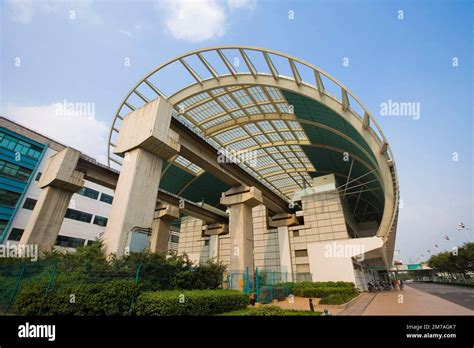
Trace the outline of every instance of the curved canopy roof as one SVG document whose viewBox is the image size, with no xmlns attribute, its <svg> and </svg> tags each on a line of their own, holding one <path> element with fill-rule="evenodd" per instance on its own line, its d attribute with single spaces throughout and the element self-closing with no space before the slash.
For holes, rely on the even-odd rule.
<svg viewBox="0 0 474 348">
<path fill-rule="evenodd" d="M 187 126 L 217 149 L 224 149 L 227 154 L 237 158 L 241 166 L 280 195 L 290 200 L 294 192 L 310 186 L 313 177 L 334 173 L 341 190 L 356 221 L 360 222 L 376 220 L 380 226 L 378 234 L 385 237 L 395 228 L 398 211 L 398 186 L 394 160 L 384 135 L 365 107 L 342 85 L 328 74 L 306 62 L 278 52 L 251 47 L 226 46 L 210 48 L 190 52 L 162 64 L 148 74 L 134 86 L 117 111 L 110 134 L 109 145 L 109 165 L 121 166 L 121 158 L 112 152 L 124 115 L 160 96 L 167 98 L 174 107 L 174 117 Z M 164 167 L 160 188 L 193 201 L 201 201 L 218 207 L 221 193 L 230 187 L 184 158 L 178 155 Z"/>
</svg>

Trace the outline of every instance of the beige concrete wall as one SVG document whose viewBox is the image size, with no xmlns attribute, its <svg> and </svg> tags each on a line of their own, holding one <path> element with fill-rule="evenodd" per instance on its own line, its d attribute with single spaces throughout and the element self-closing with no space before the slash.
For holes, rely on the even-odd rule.
<svg viewBox="0 0 474 348">
<path fill-rule="evenodd" d="M 289 228 L 289 234 L 293 273 L 310 273 L 309 260 L 308 256 L 297 256 L 296 250 L 308 250 L 308 244 L 314 242 L 345 239 L 349 238 L 346 226 L 342 204 L 339 194 L 335 191 L 328 191 L 305 196 L 301 199 L 303 211 L 304 225 L 298 226 L 293 226 Z"/>
<path fill-rule="evenodd" d="M 219 261 L 228 266 L 229 268 L 230 264 L 230 238 L 229 234 L 225 234 L 227 235 L 220 235 L 219 238 Z"/>
<path fill-rule="evenodd" d="M 210 256 L 209 251 L 209 246 L 204 245 L 211 238 L 207 236 L 202 238 L 203 224 L 202 220 L 191 217 L 187 217 L 182 219 L 180 229 L 180 238 L 178 248 L 178 254 L 186 253 L 194 262 L 203 262 L 209 259 Z"/>
</svg>

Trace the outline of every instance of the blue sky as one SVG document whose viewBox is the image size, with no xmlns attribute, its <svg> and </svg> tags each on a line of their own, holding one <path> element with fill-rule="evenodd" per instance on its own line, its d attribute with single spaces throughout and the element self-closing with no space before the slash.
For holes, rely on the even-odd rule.
<svg viewBox="0 0 474 348">
<path fill-rule="evenodd" d="M 148 71 L 171 57 L 196 48 L 230 44 L 259 46 L 281 51 L 306 60 L 326 71 L 347 86 L 376 117 L 390 143 L 397 162 L 403 206 L 401 210 L 396 249 L 401 251 L 397 257 L 407 262 L 434 250 L 434 244 L 447 247 L 443 237 L 447 235 L 458 245 L 468 238 L 455 227 L 460 220 L 471 227 L 473 211 L 473 142 L 473 23 L 474 3 L 470 1 L 265 1 L 232 0 L 228 1 L 73 1 L 9 0 L 1 2 L 1 113 L 98 158 L 104 161 L 109 126 L 117 107 L 130 88 Z M 418 120 L 408 117 L 389 117 L 380 115 L 380 104 L 389 100 L 419 103 L 421 115 Z M 95 116 L 58 118 L 54 113 L 53 104 L 64 101 L 95 103 Z M 344 57 L 349 58 L 349 66 L 343 66 Z M 130 59 L 130 67 L 123 66 L 126 58 Z M 457 58 L 460 65 L 453 67 L 453 58 Z M 458 161 L 453 161 L 453 153 L 458 153 Z M 295 17 L 289 20 L 289 11 L 293 11 Z M 399 19 L 399 10 L 403 11 L 403 19 Z M 469 233 L 474 240 L 474 230 Z"/>
</svg>

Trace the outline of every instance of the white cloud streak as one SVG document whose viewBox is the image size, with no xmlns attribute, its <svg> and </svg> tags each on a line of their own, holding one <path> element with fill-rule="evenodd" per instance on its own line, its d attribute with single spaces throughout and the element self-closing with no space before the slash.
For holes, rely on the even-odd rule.
<svg viewBox="0 0 474 348">
<path fill-rule="evenodd" d="M 194 1 L 180 0 L 160 0 L 158 9 L 163 10 L 166 16 L 165 23 L 167 29 L 174 38 L 192 42 L 199 42 L 219 37 L 225 34 L 226 18 L 225 8 L 221 4 L 214 0 L 198 0 Z"/>
<path fill-rule="evenodd" d="M 67 146 L 70 146 L 94 158 L 99 162 L 106 163 L 106 159 L 107 143 L 109 127 L 106 123 L 98 120 L 94 116 L 77 113 L 58 112 L 58 107 L 55 102 L 48 105 L 26 106 L 8 104 L 5 109 L 5 116 L 27 127 L 37 131 Z"/>
</svg>

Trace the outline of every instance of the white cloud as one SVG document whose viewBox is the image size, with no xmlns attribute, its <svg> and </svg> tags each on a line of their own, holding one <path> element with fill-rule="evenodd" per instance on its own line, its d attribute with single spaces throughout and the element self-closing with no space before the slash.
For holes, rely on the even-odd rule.
<svg viewBox="0 0 474 348">
<path fill-rule="evenodd" d="M 226 22 L 227 16 L 224 7 L 215 0 L 198 0 L 194 1 L 184 0 L 160 0 L 159 7 L 166 13 L 166 26 L 170 33 L 177 39 L 195 42 L 203 41 L 222 36 L 225 32 Z"/>
<path fill-rule="evenodd" d="M 34 15 L 34 11 L 33 4 L 31 0 L 8 0 L 8 4 L 12 15 L 12 19 L 17 22 L 24 24 L 30 23 Z"/>
<path fill-rule="evenodd" d="M 228 0 L 228 5 L 231 10 L 239 9 L 243 9 L 254 10 L 256 6 L 256 0 Z"/>
<path fill-rule="evenodd" d="M 27 127 L 37 131 L 65 145 L 79 150 L 85 154 L 94 158 L 99 162 L 106 163 L 107 155 L 108 134 L 109 128 L 106 123 L 98 120 L 93 116 L 79 112 L 71 113 L 66 110 L 62 111 L 55 102 L 48 105 L 29 106 L 13 105 L 7 105 L 5 109 L 5 115 L 15 121 Z"/>
<path fill-rule="evenodd" d="M 129 37 L 132 37 L 132 33 L 131 32 L 124 29 L 120 29 L 119 31 L 120 33 Z"/>
<path fill-rule="evenodd" d="M 7 0 L 8 9 L 12 16 L 10 17 L 15 21 L 24 24 L 28 24 L 32 22 L 35 16 L 40 15 L 45 15 L 53 14 L 67 19 L 71 19 L 71 16 L 74 15 L 74 19 L 83 20 L 94 23 L 101 23 L 101 18 L 94 10 L 92 6 L 94 1 L 90 0 Z"/>
</svg>

